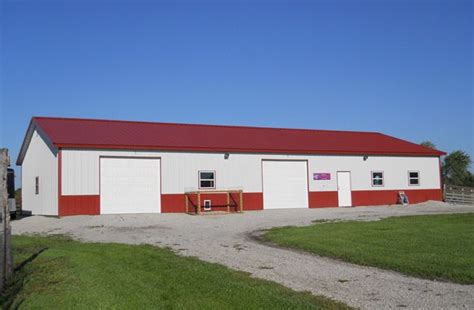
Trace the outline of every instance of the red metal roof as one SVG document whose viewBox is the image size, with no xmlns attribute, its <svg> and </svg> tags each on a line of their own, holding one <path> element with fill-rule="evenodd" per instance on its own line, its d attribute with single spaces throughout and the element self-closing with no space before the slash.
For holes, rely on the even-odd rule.
<svg viewBox="0 0 474 310">
<path fill-rule="evenodd" d="M 443 155 L 446 153 L 376 132 L 361 132 L 295 129 L 231 126 L 162 123 L 88 119 L 33 117 L 30 127 L 37 126 L 50 140 L 53 145 L 60 148 L 85 148 L 184 151 L 227 152 L 298 154 L 345 154 L 435 156 Z"/>
</svg>

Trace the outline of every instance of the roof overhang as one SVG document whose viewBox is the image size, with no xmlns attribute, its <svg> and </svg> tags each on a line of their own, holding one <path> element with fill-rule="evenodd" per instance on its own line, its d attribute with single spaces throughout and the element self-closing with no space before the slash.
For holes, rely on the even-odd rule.
<svg viewBox="0 0 474 310">
<path fill-rule="evenodd" d="M 404 156 L 427 157 L 437 157 L 445 155 L 446 153 L 435 149 L 433 153 L 399 152 L 390 152 L 378 151 L 376 152 L 358 151 L 326 150 L 321 150 L 317 152 L 306 150 L 297 150 L 253 149 L 226 148 L 186 147 L 160 146 L 142 146 L 138 147 L 133 145 L 107 145 L 103 144 L 99 145 L 95 144 L 75 144 L 57 143 L 55 146 L 62 149 L 87 149 L 116 150 L 153 151 L 184 152 L 226 153 L 257 154 L 274 154 L 297 155 L 334 155 L 357 156 Z"/>
<path fill-rule="evenodd" d="M 35 131 L 41 136 L 47 145 L 53 152 L 57 150 L 57 146 L 53 143 L 49 137 L 39 125 L 33 117 L 30 122 L 21 146 L 20 151 L 17 158 L 16 163 L 17 166 L 21 166 L 23 163 L 23 161 Z"/>
</svg>

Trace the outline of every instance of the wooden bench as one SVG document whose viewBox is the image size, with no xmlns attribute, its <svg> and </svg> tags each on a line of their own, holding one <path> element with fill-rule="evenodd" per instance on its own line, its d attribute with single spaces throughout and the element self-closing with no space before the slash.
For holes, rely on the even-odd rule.
<svg viewBox="0 0 474 310">
<path fill-rule="evenodd" d="M 226 202 L 225 206 L 227 210 L 227 213 L 230 213 L 231 206 L 235 206 L 237 214 L 243 212 L 243 190 L 230 190 L 220 189 L 218 190 L 201 190 L 185 192 L 185 207 L 186 213 L 190 214 L 190 208 L 189 204 L 193 202 L 190 198 L 190 196 L 197 195 L 197 203 L 194 214 L 198 214 L 199 215 L 203 214 L 202 210 L 201 197 L 202 194 L 226 194 Z M 239 194 L 239 203 L 231 204 L 231 199 L 235 201 L 232 197 L 232 194 Z"/>
</svg>

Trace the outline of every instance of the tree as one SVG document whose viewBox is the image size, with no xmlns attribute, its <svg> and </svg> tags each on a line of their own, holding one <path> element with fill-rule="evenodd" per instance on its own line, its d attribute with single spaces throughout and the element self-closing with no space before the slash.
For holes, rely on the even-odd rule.
<svg viewBox="0 0 474 310">
<path fill-rule="evenodd" d="M 459 150 L 451 153 L 446 156 L 444 160 L 442 168 L 444 181 L 446 184 L 462 186 L 473 186 L 474 178 L 472 174 L 469 169 L 471 162 L 470 155 L 463 151 Z"/>
<path fill-rule="evenodd" d="M 474 173 L 470 172 L 466 179 L 464 181 L 464 186 L 473 187 L 474 187 Z"/>
<path fill-rule="evenodd" d="M 428 140 L 426 141 L 424 141 L 420 143 L 420 145 L 426 147 L 434 149 L 436 149 L 436 145 L 432 142 Z"/>
</svg>

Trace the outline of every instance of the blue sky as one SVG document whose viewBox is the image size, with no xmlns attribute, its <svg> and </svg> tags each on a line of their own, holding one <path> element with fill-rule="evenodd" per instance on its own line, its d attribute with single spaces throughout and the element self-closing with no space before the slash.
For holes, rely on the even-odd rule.
<svg viewBox="0 0 474 310">
<path fill-rule="evenodd" d="M 415 142 L 431 140 L 443 151 L 466 150 L 474 157 L 473 119 L 473 10 L 472 1 L 263 1 L 40 1 L 4 1 L 1 5 L 1 145 L 9 148 L 15 160 L 28 123 L 32 115 L 222 124 L 373 131 L 379 131 Z"/>
</svg>

